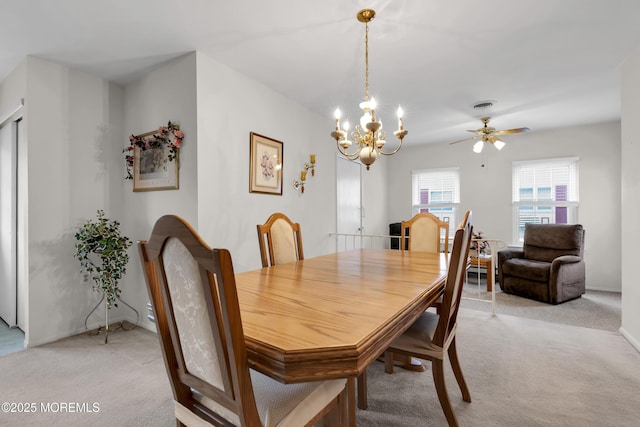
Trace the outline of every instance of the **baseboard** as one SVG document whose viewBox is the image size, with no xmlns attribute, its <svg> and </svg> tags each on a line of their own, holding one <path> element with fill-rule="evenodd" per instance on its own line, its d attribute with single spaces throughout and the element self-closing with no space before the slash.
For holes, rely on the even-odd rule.
<svg viewBox="0 0 640 427">
<path fill-rule="evenodd" d="M 587 287 L 586 289 L 587 293 L 589 291 L 597 291 L 606 292 L 617 293 L 621 293 L 621 289 L 600 288 L 597 287 Z"/>
<path fill-rule="evenodd" d="M 640 352 L 640 341 L 637 340 L 631 335 L 622 327 L 620 327 L 619 331 L 622 336 L 639 352 Z"/>
<path fill-rule="evenodd" d="M 84 325 L 83 325 L 63 333 L 51 335 L 42 339 L 35 343 L 27 342 L 25 339 L 25 348 L 35 347 L 60 340 L 66 338 L 91 331 L 101 326 L 104 326 L 104 320 L 103 322 L 88 320 L 86 329 Z M 136 324 L 135 316 L 121 315 L 119 316 L 109 317 L 109 323 L 113 325 L 122 321 L 126 321 L 132 324 Z M 147 326 L 145 329 L 149 329 Z"/>
</svg>

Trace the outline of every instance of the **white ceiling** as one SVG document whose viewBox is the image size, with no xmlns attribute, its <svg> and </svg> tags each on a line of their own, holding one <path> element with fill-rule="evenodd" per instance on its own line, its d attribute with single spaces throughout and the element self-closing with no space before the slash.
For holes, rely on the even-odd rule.
<svg viewBox="0 0 640 427">
<path fill-rule="evenodd" d="M 0 5 L 0 81 L 28 54 L 69 65 L 124 85 L 160 63 L 190 51 L 199 50 L 327 117 L 327 139 L 333 126 L 333 110 L 339 105 L 354 123 L 358 118 L 357 105 L 364 96 L 364 26 L 354 16 L 364 7 L 376 9 L 377 17 L 370 25 L 369 43 L 370 91 L 377 99 L 382 120 L 395 125 L 395 110 L 400 103 L 405 111 L 406 144 L 448 142 L 470 136 L 465 130 L 481 127 L 479 116 L 492 115 L 492 125 L 499 129 L 528 126 L 533 131 L 563 126 L 615 120 L 620 118 L 620 66 L 629 54 L 640 47 L 640 0 L 370 0 L 326 0 L 315 2 L 296 0 L 118 0 L 103 1 L 71 0 L 1 0 Z M 497 100 L 491 111 L 475 112 L 471 105 L 484 100 Z"/>
</svg>

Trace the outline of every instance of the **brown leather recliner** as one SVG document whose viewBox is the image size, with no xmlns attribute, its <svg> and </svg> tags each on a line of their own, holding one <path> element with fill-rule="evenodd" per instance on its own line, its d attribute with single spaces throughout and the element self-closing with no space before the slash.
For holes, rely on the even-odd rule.
<svg viewBox="0 0 640 427">
<path fill-rule="evenodd" d="M 525 224 L 524 243 L 522 250 L 511 248 L 502 250 L 497 253 L 498 263 L 498 278 L 503 292 L 520 296 L 552 304 L 556 304 L 580 297 L 585 291 L 585 262 L 583 258 L 584 246 L 584 230 L 581 224 L 570 225 L 562 224 Z"/>
</svg>

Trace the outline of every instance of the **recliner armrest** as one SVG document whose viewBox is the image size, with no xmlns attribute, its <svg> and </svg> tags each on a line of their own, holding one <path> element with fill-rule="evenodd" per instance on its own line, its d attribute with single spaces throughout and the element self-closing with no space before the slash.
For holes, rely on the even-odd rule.
<svg viewBox="0 0 640 427">
<path fill-rule="evenodd" d="M 504 284 L 503 277 L 502 267 L 503 263 L 510 259 L 515 258 L 524 258 L 524 250 L 521 248 L 506 248 L 508 249 L 503 249 L 497 252 L 498 282 L 502 285 Z"/>
<path fill-rule="evenodd" d="M 524 258 L 524 250 L 520 248 L 510 248 L 506 249 L 503 249 L 497 252 L 497 260 L 499 266 L 503 262 L 513 258 Z"/>
<path fill-rule="evenodd" d="M 584 260 L 581 257 L 572 255 L 564 255 L 554 259 L 552 262 L 552 269 L 559 267 L 560 265 L 567 264 L 576 263 Z"/>
<path fill-rule="evenodd" d="M 585 273 L 586 268 L 584 259 L 578 256 L 570 255 L 565 255 L 556 258 L 552 261 L 549 280 L 549 291 L 550 303 L 555 304 L 565 301 L 569 298 L 574 298 L 584 293 L 585 289 Z"/>
</svg>

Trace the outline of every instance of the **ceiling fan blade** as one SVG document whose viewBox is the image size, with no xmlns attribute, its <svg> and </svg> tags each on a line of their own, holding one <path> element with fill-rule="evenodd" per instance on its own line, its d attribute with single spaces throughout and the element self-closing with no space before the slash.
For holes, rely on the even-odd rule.
<svg viewBox="0 0 640 427">
<path fill-rule="evenodd" d="M 449 143 L 450 144 L 456 144 L 462 142 L 475 140 L 479 138 L 479 136 L 475 136 L 471 137 L 459 140 Z"/>
<path fill-rule="evenodd" d="M 467 130 L 465 131 L 478 134 L 482 134 L 483 133 L 481 129 L 477 129 L 479 130 Z"/>
<path fill-rule="evenodd" d="M 526 127 L 521 127 L 523 128 L 518 128 L 506 130 L 497 131 L 492 134 L 494 135 L 503 135 L 508 134 L 521 133 L 529 131 L 530 129 Z"/>
</svg>

